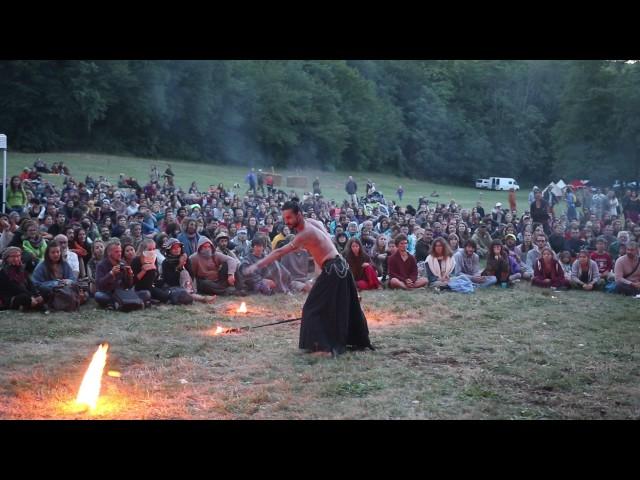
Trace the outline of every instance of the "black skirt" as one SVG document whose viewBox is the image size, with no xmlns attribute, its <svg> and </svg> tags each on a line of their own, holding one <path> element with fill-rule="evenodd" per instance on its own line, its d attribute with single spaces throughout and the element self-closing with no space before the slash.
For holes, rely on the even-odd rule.
<svg viewBox="0 0 640 480">
<path fill-rule="evenodd" d="M 303 308 L 300 335 L 299 348 L 314 351 L 323 351 L 335 353 L 344 353 L 348 347 L 355 349 L 373 348 L 369 339 L 369 333 L 366 319 L 359 302 L 357 288 L 351 272 L 344 258 L 338 256 L 334 259 L 326 261 L 322 268 L 322 272 L 316 281 L 308 296 Z"/>
</svg>

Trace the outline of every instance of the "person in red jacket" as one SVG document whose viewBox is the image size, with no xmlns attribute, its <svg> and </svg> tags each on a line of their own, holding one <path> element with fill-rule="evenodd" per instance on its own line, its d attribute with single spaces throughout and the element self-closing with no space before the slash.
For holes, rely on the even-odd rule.
<svg viewBox="0 0 640 480">
<path fill-rule="evenodd" d="M 407 252 L 408 241 L 406 235 L 400 234 L 395 237 L 395 242 L 398 249 L 395 253 L 388 258 L 388 273 L 390 278 L 389 283 L 389 288 L 397 288 L 406 290 L 420 288 L 428 285 L 428 281 L 425 277 L 418 278 L 417 262 L 414 256 Z"/>
<path fill-rule="evenodd" d="M 532 279 L 532 285 L 542 287 L 551 287 L 555 288 L 568 289 L 571 283 L 566 279 L 561 265 L 554 257 L 552 249 L 548 247 L 544 247 L 541 253 L 541 257 L 534 263 L 534 275 Z"/>
</svg>

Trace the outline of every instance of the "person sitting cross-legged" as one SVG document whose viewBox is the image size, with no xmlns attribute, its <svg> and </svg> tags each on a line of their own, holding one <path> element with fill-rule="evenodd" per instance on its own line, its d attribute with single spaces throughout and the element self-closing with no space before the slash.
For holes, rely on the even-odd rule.
<svg viewBox="0 0 640 480">
<path fill-rule="evenodd" d="M 464 250 L 456 252 L 453 257 L 456 265 L 454 272 L 455 276 L 464 276 L 470 280 L 475 285 L 479 287 L 487 287 L 497 283 L 497 278 L 494 276 L 485 276 L 481 275 L 482 269 L 480 266 L 479 256 L 475 253 L 476 245 L 475 240 L 469 239 L 465 243 Z"/>
<path fill-rule="evenodd" d="M 202 236 L 198 242 L 197 251 L 189 257 L 189 262 L 191 270 L 191 275 L 196 281 L 197 293 L 208 295 L 244 295 L 245 293 L 236 284 L 236 279 L 235 274 L 240 262 L 236 259 L 215 250 L 214 244 L 207 237 Z"/>
<path fill-rule="evenodd" d="M 132 269 L 124 264 L 122 256 L 122 247 L 119 239 L 113 238 L 105 245 L 105 254 L 103 260 L 97 265 L 96 272 L 96 288 L 95 301 L 102 307 L 114 307 L 114 302 L 113 295 L 116 289 L 131 289 L 133 286 L 133 273 Z M 135 292 L 147 305 L 150 301 L 151 297 L 149 290 L 139 290 Z"/>
<path fill-rule="evenodd" d="M 77 286 L 77 276 L 72 270 L 70 266 L 62 257 L 62 253 L 60 245 L 54 240 L 47 245 L 44 260 L 38 264 L 34 271 L 32 278 L 34 285 L 42 294 L 46 301 L 49 301 L 56 288 L 68 285 Z M 86 295 L 78 290 L 80 303 L 86 302 Z"/>
<path fill-rule="evenodd" d="M 351 237 L 348 242 L 343 253 L 356 282 L 358 290 L 368 290 L 383 289 L 382 285 L 378 279 L 376 271 L 372 264 L 372 260 L 365 250 L 360 240 L 355 237 Z"/>
<path fill-rule="evenodd" d="M 425 261 L 426 272 L 427 278 L 431 287 L 439 289 L 450 289 L 448 285 L 455 268 L 455 262 L 453 259 L 451 249 L 447 241 L 443 237 L 439 237 L 432 241 L 430 252 Z"/>
<path fill-rule="evenodd" d="M 640 294 L 640 259 L 638 255 L 638 245 L 636 241 L 627 242 L 626 249 L 626 254 L 620 257 L 616 260 L 614 268 L 616 285 L 616 292 L 626 295 L 636 295 Z"/>
<path fill-rule="evenodd" d="M 264 250 L 267 245 L 267 240 L 265 236 L 257 234 L 251 242 L 252 250 L 243 260 L 240 269 L 241 276 L 242 281 L 250 291 L 260 293 L 266 295 L 271 295 L 275 293 L 285 293 L 289 292 L 290 274 L 277 260 L 266 267 L 258 269 L 253 273 L 249 275 L 242 274 L 245 267 L 255 264 L 265 258 Z"/>
<path fill-rule="evenodd" d="M 485 268 L 482 273 L 482 275 L 496 278 L 498 283 L 505 284 L 509 284 L 511 273 L 511 265 L 508 254 L 501 241 L 502 240 L 494 240 L 491 244 Z"/>
<path fill-rule="evenodd" d="M 543 287 L 547 287 L 566 289 L 570 286 L 569 281 L 566 280 L 563 270 L 559 262 L 555 259 L 553 250 L 549 247 L 543 247 L 541 250 L 541 257 L 534 263 L 534 275 L 531 282 L 533 286 Z"/>
<path fill-rule="evenodd" d="M 309 292 L 313 286 L 313 282 L 310 276 L 310 260 L 312 260 L 308 252 L 304 249 L 300 249 L 283 256 L 280 261 L 283 267 L 287 269 L 291 276 L 291 280 L 290 287 L 292 292 Z M 295 238 L 294 235 L 288 235 L 284 242 L 286 242 L 285 245 L 290 242 Z"/>
<path fill-rule="evenodd" d="M 19 310 L 42 310 L 46 307 L 44 298 L 37 290 L 30 279 L 28 274 L 22 261 L 22 250 L 17 247 L 8 247 L 2 253 L 2 265 L 0 269 L 0 309 L 4 310 L 8 309 Z"/>
<path fill-rule="evenodd" d="M 417 263 L 414 256 L 407 252 L 408 241 L 406 236 L 399 234 L 395 239 L 397 250 L 394 254 L 389 257 L 388 261 L 389 287 L 407 290 L 420 288 L 428 285 L 428 279 L 423 277 L 418 279 L 418 274 Z"/>
<path fill-rule="evenodd" d="M 591 291 L 602 285 L 600 281 L 600 276 L 598 266 L 596 262 L 590 258 L 590 252 L 586 249 L 580 251 L 576 260 L 572 266 L 571 284 L 575 288 Z"/>
</svg>

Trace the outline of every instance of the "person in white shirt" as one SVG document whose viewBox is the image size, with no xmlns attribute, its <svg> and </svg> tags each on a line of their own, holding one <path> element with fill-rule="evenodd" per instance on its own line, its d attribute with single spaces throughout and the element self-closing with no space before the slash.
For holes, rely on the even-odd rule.
<svg viewBox="0 0 640 480">
<path fill-rule="evenodd" d="M 54 240 L 60 245 L 62 259 L 67 262 L 78 279 L 85 278 L 86 276 L 84 262 L 80 261 L 76 253 L 69 250 L 68 247 L 68 238 L 62 234 L 54 236 Z"/>
</svg>

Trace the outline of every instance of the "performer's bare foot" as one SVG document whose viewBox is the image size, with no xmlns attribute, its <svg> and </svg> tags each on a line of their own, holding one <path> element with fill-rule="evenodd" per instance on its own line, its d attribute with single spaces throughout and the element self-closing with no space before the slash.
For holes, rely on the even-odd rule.
<svg viewBox="0 0 640 480">
<path fill-rule="evenodd" d="M 333 352 L 319 351 L 309 353 L 313 356 L 319 358 L 332 358 L 334 355 L 331 353 Z"/>
</svg>

